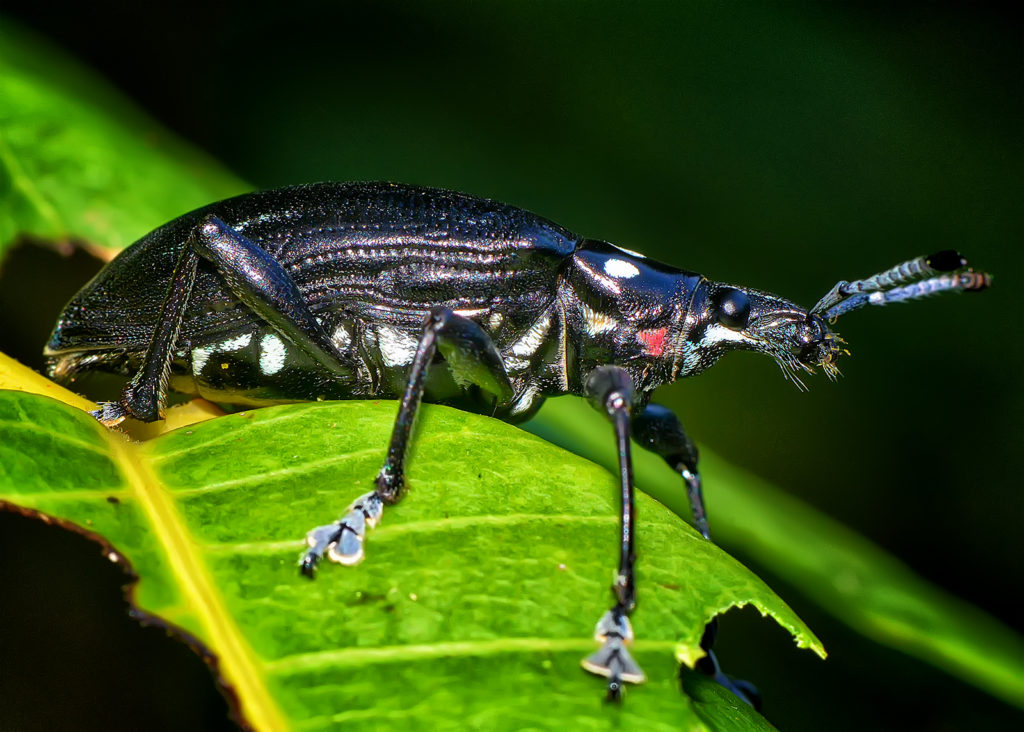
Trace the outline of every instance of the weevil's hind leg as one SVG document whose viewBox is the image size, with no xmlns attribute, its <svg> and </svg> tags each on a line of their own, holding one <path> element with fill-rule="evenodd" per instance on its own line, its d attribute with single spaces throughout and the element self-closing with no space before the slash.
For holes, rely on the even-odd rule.
<svg viewBox="0 0 1024 732">
<path fill-rule="evenodd" d="M 150 423 L 161 418 L 172 357 L 195 280 L 199 258 L 206 259 L 215 265 L 233 294 L 260 317 L 300 349 L 309 355 L 329 373 L 339 375 L 350 374 L 357 366 L 354 361 L 336 349 L 327 333 L 309 309 L 297 286 L 281 265 L 268 253 L 214 216 L 207 216 L 192 232 L 183 248 L 162 307 L 161 314 L 140 368 L 125 387 L 120 401 L 103 404 L 93 415 L 105 424 L 114 425 L 129 416 Z"/>
<path fill-rule="evenodd" d="M 606 414 L 613 423 L 619 455 L 620 479 L 620 553 L 619 566 L 612 589 L 616 604 L 598 621 L 595 631 L 595 639 L 602 643 L 601 649 L 582 661 L 584 669 L 608 679 L 608 699 L 616 701 L 622 697 L 624 682 L 641 683 L 646 680 L 645 674 L 629 653 L 627 646 L 634 639 L 629 617 L 636 605 L 636 596 L 634 566 L 635 562 L 635 496 L 630 445 L 630 417 L 634 396 L 633 383 L 626 371 L 616 366 L 602 366 L 590 372 L 586 384 L 586 392 L 593 406 Z"/>
<path fill-rule="evenodd" d="M 457 382 L 464 384 L 474 384 L 494 395 L 499 403 L 507 402 L 514 393 L 501 358 L 489 336 L 473 321 L 455 314 L 448 308 L 436 307 L 429 314 L 411 366 L 405 391 L 401 400 L 385 461 L 375 480 L 375 490 L 359 498 L 339 521 L 312 529 L 307 536 L 308 550 L 300 560 L 300 571 L 311 578 L 325 552 L 333 562 L 354 565 L 363 559 L 363 542 L 366 526 L 372 527 L 379 518 L 384 504 L 398 503 L 405 490 L 405 464 L 414 421 L 423 396 L 427 371 L 436 352 L 440 351 Z"/>
<path fill-rule="evenodd" d="M 185 245 L 177 262 L 168 291 L 163 302 L 160 316 L 139 369 L 124 387 L 119 401 L 100 403 L 100 408 L 90 413 L 106 426 L 114 426 L 129 416 L 147 423 L 161 419 L 173 352 L 196 277 L 198 255 L 190 244 Z"/>
<path fill-rule="evenodd" d="M 702 482 L 698 467 L 699 454 L 695 445 L 686 433 L 678 417 L 669 408 L 650 403 L 642 413 L 634 418 L 632 425 L 632 435 L 640 446 L 661 456 L 683 479 L 686 489 L 694 524 L 704 538 L 710 540 L 710 531 L 703 497 Z M 711 677 L 745 701 L 760 710 L 761 699 L 757 689 L 749 682 L 733 679 L 722 672 L 717 659 L 712 649 L 717 638 L 718 624 L 717 619 L 712 619 L 705 629 L 700 645 L 707 655 L 696 664 L 697 670 Z"/>
</svg>

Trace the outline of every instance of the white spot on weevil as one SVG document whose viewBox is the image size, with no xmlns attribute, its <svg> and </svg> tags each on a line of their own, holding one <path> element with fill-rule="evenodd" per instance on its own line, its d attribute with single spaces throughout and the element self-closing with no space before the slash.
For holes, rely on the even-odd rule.
<svg viewBox="0 0 1024 732">
<path fill-rule="evenodd" d="M 583 316 L 586 332 L 591 336 L 596 336 L 602 333 L 613 330 L 617 327 L 618 321 L 613 317 L 607 314 L 596 311 L 581 302 L 581 313 Z"/>
<path fill-rule="evenodd" d="M 344 324 L 340 324 L 335 327 L 331 337 L 336 348 L 340 351 L 344 351 L 351 343 L 351 335 Z"/>
<path fill-rule="evenodd" d="M 639 269 L 633 264 L 625 260 L 614 258 L 606 259 L 603 266 L 605 272 L 610 276 L 621 279 L 627 279 L 635 277 L 640 274 Z"/>
<path fill-rule="evenodd" d="M 285 345 L 277 335 L 273 334 L 265 334 L 260 341 L 260 358 L 259 363 L 260 371 L 266 375 L 273 375 L 277 373 L 284 367 L 287 351 Z"/>
<path fill-rule="evenodd" d="M 512 406 L 510 410 L 510 414 L 519 414 L 529 409 L 533 404 L 537 395 L 538 391 L 535 386 L 529 386 L 526 390 L 516 401 Z"/>
<path fill-rule="evenodd" d="M 723 342 L 754 342 L 754 339 L 738 331 L 733 330 L 717 323 L 708 326 L 699 344 L 701 347 Z"/>
<path fill-rule="evenodd" d="M 212 353 L 212 347 L 208 346 L 206 347 L 196 348 L 192 349 L 192 372 L 195 374 L 200 374 L 205 366 Z"/>
<path fill-rule="evenodd" d="M 231 339 L 226 340 L 213 347 L 218 352 L 226 352 L 239 350 L 248 346 L 252 339 L 252 333 L 246 333 Z"/>
<path fill-rule="evenodd" d="M 549 312 L 545 312 L 529 329 L 523 336 L 511 346 L 511 353 L 515 356 L 521 358 L 528 358 L 533 356 L 544 341 L 549 331 L 551 324 L 551 317 Z"/>
<path fill-rule="evenodd" d="M 418 342 L 413 336 L 398 329 L 387 326 L 379 326 L 377 330 L 377 339 L 382 358 L 386 366 L 393 367 L 406 365 L 412 362 L 417 348 Z"/>
<path fill-rule="evenodd" d="M 211 356 L 239 350 L 249 346 L 252 340 L 252 333 L 247 333 L 216 343 L 192 349 L 192 373 L 200 374 Z M 226 369 L 228 365 L 222 364 L 221 368 Z"/>
</svg>

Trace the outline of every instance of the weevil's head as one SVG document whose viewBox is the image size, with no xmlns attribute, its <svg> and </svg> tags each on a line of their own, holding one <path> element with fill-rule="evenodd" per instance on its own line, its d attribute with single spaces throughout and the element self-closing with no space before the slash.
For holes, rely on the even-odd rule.
<svg viewBox="0 0 1024 732">
<path fill-rule="evenodd" d="M 684 329 L 685 346 L 682 350 L 681 375 L 699 373 L 713 364 L 725 353 L 732 350 L 752 350 L 771 356 L 787 378 L 803 389 L 804 385 L 799 376 L 801 371 L 812 375 L 819 366 L 831 380 L 840 373 L 834 361 L 844 352 L 842 339 L 832 331 L 821 317 L 787 300 L 762 291 L 705 281 L 698 289 L 688 309 Z"/>
</svg>

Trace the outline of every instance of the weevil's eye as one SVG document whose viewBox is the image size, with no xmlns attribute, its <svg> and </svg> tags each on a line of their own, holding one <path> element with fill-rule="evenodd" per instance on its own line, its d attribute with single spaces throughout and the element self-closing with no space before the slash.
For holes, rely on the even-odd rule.
<svg viewBox="0 0 1024 732">
<path fill-rule="evenodd" d="M 739 330 L 746 327 L 750 312 L 751 304 L 748 295 L 740 290 L 729 289 L 722 292 L 717 299 L 718 313 L 718 319 L 721 324 L 733 330 Z"/>
</svg>

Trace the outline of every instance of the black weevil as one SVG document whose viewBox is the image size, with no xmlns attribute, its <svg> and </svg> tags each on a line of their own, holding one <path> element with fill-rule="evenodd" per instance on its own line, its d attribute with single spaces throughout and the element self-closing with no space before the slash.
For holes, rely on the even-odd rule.
<svg viewBox="0 0 1024 732">
<path fill-rule="evenodd" d="M 665 458 L 684 480 L 697 529 L 709 539 L 695 448 L 673 412 L 648 402 L 657 386 L 704 371 L 729 349 L 757 350 L 772 357 L 788 378 L 802 387 L 799 374 L 819 368 L 833 378 L 843 342 L 826 323 L 861 306 L 907 300 L 946 290 L 979 290 L 989 285 L 989 275 L 971 270 L 955 251 L 914 259 L 866 279 L 839 283 L 810 311 L 766 292 L 718 283 L 597 240 L 584 239 L 550 221 L 511 206 L 454 192 L 395 184 L 361 183 L 308 185 L 245 195 L 216 203 L 173 220 L 127 248 L 76 295 L 62 312 L 45 350 L 51 376 L 64 382 L 86 368 L 131 375 L 119 401 L 102 404 L 94 416 L 108 426 L 129 417 L 148 422 L 161 419 L 167 388 L 231 405 L 260 405 L 322 399 L 401 398 L 396 425 L 374 490 L 356 500 L 338 521 L 310 530 L 300 569 L 310 577 L 324 554 L 345 565 L 361 561 L 365 533 L 404 492 L 404 465 L 413 422 L 421 400 L 444 403 L 514 422 L 528 419 L 548 396 L 583 394 L 613 421 L 621 468 L 621 543 L 613 606 L 596 624 L 601 649 L 583 661 L 585 669 L 608 678 L 609 695 L 618 698 L 623 681 L 642 682 L 645 676 L 625 647 L 633 636 L 628 617 L 637 603 L 634 581 L 634 509 L 630 438 Z M 722 675 L 711 651 L 716 628 L 711 624 L 702 644 L 709 655 L 698 667 L 748 701 L 757 701 L 752 687 Z"/>
</svg>

